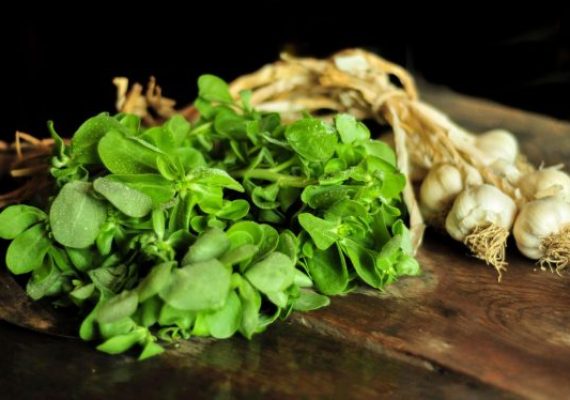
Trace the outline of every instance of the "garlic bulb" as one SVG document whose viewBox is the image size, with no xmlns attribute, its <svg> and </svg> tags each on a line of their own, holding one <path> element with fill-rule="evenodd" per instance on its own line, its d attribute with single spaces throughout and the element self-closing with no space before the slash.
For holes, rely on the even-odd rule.
<svg viewBox="0 0 570 400">
<path fill-rule="evenodd" d="M 429 171 L 420 188 L 420 208 L 425 218 L 429 220 L 444 215 L 457 195 L 463 190 L 463 178 L 459 169 L 449 164 L 441 164 L 435 166 Z"/>
<path fill-rule="evenodd" d="M 567 202 L 570 202 L 570 176 L 564 172 L 554 168 L 545 168 L 531 173 L 523 177 L 518 183 L 520 189 L 524 197 L 529 201 L 530 201 L 551 196 L 556 196 Z"/>
<path fill-rule="evenodd" d="M 555 265 L 558 271 L 568 265 L 570 254 L 570 204 L 557 197 L 547 197 L 530 202 L 523 206 L 521 211 L 516 220 L 513 231 L 517 246 L 521 253 L 530 258 L 538 260 L 550 266 Z"/>
<path fill-rule="evenodd" d="M 505 130 L 498 129 L 486 132 L 477 138 L 475 145 L 481 154 L 483 163 L 487 166 L 500 159 L 504 160 L 512 164 L 516 161 L 517 156 L 519 152 L 518 143 L 513 134 Z"/>
<path fill-rule="evenodd" d="M 508 231 L 512 226 L 516 212 L 516 206 L 513 200 L 494 186 L 486 184 L 482 185 L 466 188 L 455 200 L 446 220 L 446 230 L 455 240 L 462 241 L 477 227 L 483 227 L 493 224 L 503 228 Z"/>
<path fill-rule="evenodd" d="M 447 232 L 456 240 L 461 241 L 469 247 L 475 257 L 479 258 L 494 266 L 499 274 L 500 281 L 502 270 L 506 269 L 505 254 L 506 241 L 513 223 L 517 209 L 515 202 L 508 196 L 492 185 L 485 184 L 466 188 L 455 200 L 446 220 L 445 225 Z"/>
<path fill-rule="evenodd" d="M 469 167 L 464 175 L 457 167 L 450 164 L 440 164 L 434 166 L 428 173 L 421 185 L 420 190 L 420 207 L 423 217 L 434 225 L 443 225 L 443 221 L 453 201 L 456 197 L 467 185 L 482 184 L 482 179 L 479 173 L 476 169 Z"/>
</svg>

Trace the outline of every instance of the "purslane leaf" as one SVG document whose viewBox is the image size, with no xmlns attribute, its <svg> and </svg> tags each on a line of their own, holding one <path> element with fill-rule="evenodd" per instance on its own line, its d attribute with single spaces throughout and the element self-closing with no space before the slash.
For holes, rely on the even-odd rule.
<svg viewBox="0 0 570 400">
<path fill-rule="evenodd" d="M 65 246 L 73 248 L 85 248 L 93 244 L 99 233 L 99 229 L 106 219 L 107 215 L 107 208 L 102 202 L 94 198 L 90 193 L 93 185 L 87 182 L 75 181 L 66 184 L 61 190 L 55 199 L 51 207 L 49 217 L 52 232 L 56 241 Z"/>
<path fill-rule="evenodd" d="M 219 310 L 211 312 L 206 315 L 206 320 L 211 336 L 220 339 L 230 338 L 240 327 L 242 316 L 242 306 L 239 298 L 235 291 L 231 291 L 224 306 Z"/>
<path fill-rule="evenodd" d="M 143 340 L 147 334 L 146 329 L 142 328 L 137 328 L 137 329 L 129 333 L 122 335 L 113 337 L 109 339 L 97 347 L 97 350 L 110 354 L 119 354 L 124 352 L 128 350 L 136 344 Z"/>
<path fill-rule="evenodd" d="M 105 113 L 102 113 L 85 121 L 74 134 L 71 141 L 71 150 L 74 161 L 80 164 L 96 164 L 101 162 L 97 149 L 99 142 L 109 131 L 113 130 L 127 134 L 128 132 L 127 128 L 114 118 Z"/>
<path fill-rule="evenodd" d="M 350 239 L 346 239 L 341 242 L 341 248 L 350 260 L 352 265 L 360 278 L 369 285 L 375 288 L 381 288 L 384 284 L 381 276 L 376 270 L 375 259 L 372 251 L 362 246 L 358 243 Z"/>
<path fill-rule="evenodd" d="M 96 179 L 93 183 L 93 188 L 104 197 L 120 211 L 128 216 L 135 217 L 143 217 L 149 213 L 152 209 L 153 203 L 151 197 L 142 192 L 132 188 L 127 185 L 112 179 L 108 179 L 105 177 Z"/>
<path fill-rule="evenodd" d="M 110 299 L 106 302 L 102 304 L 97 313 L 97 320 L 101 323 L 112 323 L 132 315 L 136 311 L 138 303 L 138 296 L 136 291 L 123 291 L 123 292 Z"/>
<path fill-rule="evenodd" d="M 263 259 L 247 269 L 245 276 L 251 283 L 255 287 L 263 293 L 273 293 L 282 291 L 288 288 L 294 282 L 294 265 L 292 260 L 284 254 L 277 252 L 273 252 Z"/>
<path fill-rule="evenodd" d="M 354 116 L 347 114 L 340 114 L 335 117 L 335 125 L 343 143 L 349 144 L 358 141 L 363 141 L 370 138 L 370 133 L 367 127 L 361 122 L 357 120 Z"/>
<path fill-rule="evenodd" d="M 166 262 L 154 266 L 147 276 L 141 281 L 137 288 L 138 298 L 141 303 L 160 292 L 169 282 L 172 275 L 171 273 L 173 266 L 177 263 L 173 262 Z"/>
<path fill-rule="evenodd" d="M 324 307 L 328 306 L 330 303 L 330 299 L 326 296 L 322 295 L 310 290 L 302 289 L 300 293 L 299 297 L 294 300 L 293 305 L 293 309 L 300 311 L 310 311 Z"/>
<path fill-rule="evenodd" d="M 51 245 L 51 241 L 48 237 L 44 227 L 40 225 L 35 225 L 30 228 L 19 235 L 12 241 L 7 250 L 6 257 L 6 265 L 11 272 L 17 275 L 27 273 L 35 270 L 41 267 L 45 257 Z"/>
<path fill-rule="evenodd" d="M 0 214 L 0 238 L 12 240 L 31 226 L 48 218 L 47 217 L 46 213 L 35 207 L 24 205 L 13 205 L 4 209 Z"/>
<path fill-rule="evenodd" d="M 142 145 L 140 141 L 136 141 L 115 130 L 111 130 L 98 142 L 98 154 L 106 168 L 114 174 L 133 174 L 152 173 L 156 171 L 156 160 L 161 153 L 152 150 L 147 146 Z"/>
<path fill-rule="evenodd" d="M 202 75 L 198 79 L 198 93 L 199 97 L 207 101 L 214 102 L 224 102 L 228 103 L 233 101 L 232 97 L 231 97 L 227 83 L 218 77 L 213 75 L 206 74 Z"/>
<path fill-rule="evenodd" d="M 315 250 L 312 256 L 306 259 L 308 271 L 318 290 L 322 293 L 329 295 L 336 295 L 346 292 L 350 280 L 346 263 L 343 255 L 336 246 L 332 246 L 325 250 Z"/>
<path fill-rule="evenodd" d="M 230 290 L 231 276 L 231 271 L 218 260 L 213 259 L 208 261 L 192 264 L 180 269 L 175 269 L 169 284 L 160 292 L 160 296 L 165 302 L 173 307 L 183 310 L 198 311 L 219 309 L 224 305 Z"/>
<path fill-rule="evenodd" d="M 57 294 L 61 291 L 61 287 L 63 282 L 62 273 L 56 268 L 51 260 L 48 260 L 48 262 L 44 262 L 41 267 L 34 270 L 32 276 L 28 281 L 26 287 L 26 293 L 34 300 L 38 300 L 46 296 L 49 296 Z"/>
<path fill-rule="evenodd" d="M 173 185 L 173 183 L 167 180 L 158 174 L 113 174 L 105 177 L 106 180 L 122 183 L 133 189 L 141 192 L 151 198 L 154 207 L 159 206 L 173 199 L 175 192 Z"/>
<path fill-rule="evenodd" d="M 191 171 L 188 177 L 188 180 L 195 183 L 218 187 L 223 187 L 240 192 L 244 192 L 243 186 L 225 171 L 217 168 L 212 168 L 200 167 Z"/>
<path fill-rule="evenodd" d="M 226 233 L 218 229 L 210 229 L 200 236 L 196 242 L 190 247 L 181 261 L 182 265 L 192 264 L 211 260 L 219 257 L 229 249 L 231 244 L 229 239 L 227 237 Z"/>
<path fill-rule="evenodd" d="M 300 225 L 307 231 L 313 240 L 317 248 L 321 250 L 326 250 L 340 238 L 338 231 L 339 224 L 334 221 L 325 220 L 317 217 L 309 213 L 303 213 L 298 216 Z"/>
<path fill-rule="evenodd" d="M 305 118 L 290 125 L 286 128 L 285 135 L 288 142 L 296 152 L 308 161 L 315 162 L 322 162 L 331 158 L 335 151 L 336 145 L 338 141 L 338 135 L 336 131 L 333 127 L 319 119 Z"/>
</svg>

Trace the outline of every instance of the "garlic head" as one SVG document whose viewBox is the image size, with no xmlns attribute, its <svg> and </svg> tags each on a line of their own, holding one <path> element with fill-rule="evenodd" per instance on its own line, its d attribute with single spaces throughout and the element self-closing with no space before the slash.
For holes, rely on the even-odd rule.
<svg viewBox="0 0 570 400">
<path fill-rule="evenodd" d="M 541 245 L 546 238 L 550 236 L 558 233 L 566 226 L 570 225 L 570 204 L 559 198 L 553 197 L 548 197 L 529 202 L 523 206 L 515 222 L 513 231 L 517 246 L 521 253 L 532 259 L 539 259 L 544 256 L 544 250 Z"/>
<path fill-rule="evenodd" d="M 452 165 L 448 164 L 438 164 L 431 169 L 423 181 L 420 188 L 420 205 L 422 213 L 428 219 L 442 214 L 447 210 L 455 198 L 463 189 L 463 178 L 459 169 Z"/>
<path fill-rule="evenodd" d="M 509 231 L 513 223 L 517 209 L 515 202 L 495 186 L 484 184 L 483 185 L 467 187 L 455 200 L 446 220 L 445 226 L 447 231 L 455 240 L 462 241 L 478 227 L 482 228 L 493 225 L 503 228 Z"/>
<path fill-rule="evenodd" d="M 552 196 L 556 196 L 567 202 L 570 202 L 570 176 L 564 172 L 554 168 L 545 168 L 533 172 L 521 178 L 518 185 L 524 197 L 529 201 Z"/>
<path fill-rule="evenodd" d="M 475 145 L 480 152 L 485 165 L 490 165 L 495 161 L 501 159 L 513 164 L 516 160 L 519 150 L 519 149 L 517 140 L 513 134 L 505 130 L 498 129 L 486 132 L 477 138 Z"/>
</svg>

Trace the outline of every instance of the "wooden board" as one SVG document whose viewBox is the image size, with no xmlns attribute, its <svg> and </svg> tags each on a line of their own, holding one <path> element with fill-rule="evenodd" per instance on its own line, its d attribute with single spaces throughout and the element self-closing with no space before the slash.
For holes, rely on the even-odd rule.
<svg viewBox="0 0 570 400">
<path fill-rule="evenodd" d="M 513 242 L 509 244 L 510 268 L 499 285 L 493 269 L 467 256 L 463 246 L 429 230 L 419 257 L 425 274 L 418 278 L 403 279 L 382 293 L 364 289 L 350 295 L 333 299 L 331 307 L 317 312 L 293 315 L 288 323 L 282 323 L 249 342 L 239 338 L 226 341 L 194 341 L 151 361 L 139 363 L 128 357 L 113 358 L 97 353 L 84 343 L 34 334 L 6 325 L 0 325 L 0 387 L 8 397 L 57 397 L 97 398 L 123 395 L 128 398 L 314 398 L 482 398 L 566 399 L 570 397 L 570 276 L 561 277 L 538 269 L 515 251 Z M 522 140 L 522 148 L 534 162 L 565 162 L 570 155 L 570 124 L 455 94 L 439 88 L 425 87 L 426 100 L 446 111 L 460 123 L 479 130 L 501 127 L 512 130 Z"/>
<path fill-rule="evenodd" d="M 465 399 L 473 398 L 512 399 L 516 397 L 459 374 L 435 371 L 371 352 L 365 348 L 322 336 L 297 324 L 283 323 L 249 342 L 240 338 L 223 341 L 192 340 L 157 358 L 142 363 L 125 356 L 111 357 L 95 351 L 84 343 L 54 338 L 0 325 L 0 336 L 5 345 L 0 346 L 0 385 L 5 399 L 65 398 L 90 399 L 226 399 L 341 398 L 374 399 L 378 398 Z"/>
</svg>

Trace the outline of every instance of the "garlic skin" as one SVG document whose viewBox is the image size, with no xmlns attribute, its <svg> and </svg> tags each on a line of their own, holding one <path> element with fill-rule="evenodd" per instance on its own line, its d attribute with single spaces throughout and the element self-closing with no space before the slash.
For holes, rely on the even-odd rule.
<svg viewBox="0 0 570 400">
<path fill-rule="evenodd" d="M 519 188 L 526 199 L 530 201 L 547 197 L 554 196 L 558 197 L 567 202 L 570 202 L 570 176 L 564 172 L 554 168 L 545 168 L 531 173 L 523 177 L 518 183 Z"/>
<path fill-rule="evenodd" d="M 513 231 L 517 246 L 521 253 L 527 257 L 533 259 L 539 259 L 545 255 L 544 249 L 540 246 L 546 238 L 561 231 L 566 226 L 570 224 L 570 204 L 559 198 L 553 196 L 532 201 L 523 206 L 515 222 Z"/>
<path fill-rule="evenodd" d="M 516 160 L 519 153 L 519 148 L 517 140 L 513 134 L 505 130 L 499 129 L 486 132 L 477 138 L 475 145 L 481 154 L 482 160 L 485 165 L 490 165 L 497 160 L 503 160 L 513 164 Z"/>
<path fill-rule="evenodd" d="M 517 209 L 515 202 L 508 196 L 494 186 L 486 184 L 468 187 L 456 198 L 445 222 L 445 226 L 448 233 L 457 241 L 462 241 L 478 227 L 485 227 L 491 225 L 497 226 L 509 231 L 513 224 Z"/>
</svg>

